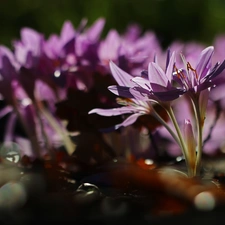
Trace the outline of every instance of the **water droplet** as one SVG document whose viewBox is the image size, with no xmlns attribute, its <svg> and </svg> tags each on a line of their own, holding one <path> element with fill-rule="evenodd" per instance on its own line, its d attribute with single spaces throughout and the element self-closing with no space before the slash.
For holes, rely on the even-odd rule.
<svg viewBox="0 0 225 225">
<path fill-rule="evenodd" d="M 98 187 L 96 185 L 89 183 L 84 183 L 80 185 L 77 189 L 79 191 L 80 190 L 84 191 L 88 193 L 89 192 L 97 192 L 95 191 L 100 192 Z"/>
<path fill-rule="evenodd" d="M 7 143 L 3 143 L 0 147 L 0 156 L 4 159 L 12 163 L 17 163 L 19 162 L 21 158 L 20 147 L 19 145 L 13 142 L 5 142 Z"/>
<path fill-rule="evenodd" d="M 211 193 L 207 192 L 202 192 L 200 193 L 195 197 L 194 202 L 195 206 L 198 210 L 205 211 L 209 211 L 214 209 L 216 204 L 215 198 L 214 197 Z"/>
<path fill-rule="evenodd" d="M 99 189 L 96 185 L 88 183 L 82 183 L 77 189 L 74 196 L 74 200 L 77 201 L 75 202 L 84 205 L 86 205 L 92 203 L 97 200 L 101 197 L 101 193 Z"/>
<path fill-rule="evenodd" d="M 145 164 L 148 165 L 153 165 L 154 163 L 154 161 L 150 159 L 145 159 Z"/>
<path fill-rule="evenodd" d="M 66 76 L 67 78 L 66 74 L 68 74 L 60 68 L 61 69 L 56 69 L 52 75 L 53 77 L 54 82 L 61 87 L 64 87 L 66 84 Z"/>
<path fill-rule="evenodd" d="M 114 161 L 115 163 L 119 161 L 117 159 L 113 159 L 113 163 Z"/>
<path fill-rule="evenodd" d="M 21 100 L 21 104 L 25 107 L 31 104 L 32 102 L 30 98 L 24 98 Z"/>
<path fill-rule="evenodd" d="M 183 156 L 180 156 L 176 157 L 176 162 L 180 162 L 185 159 L 184 158 Z"/>
<path fill-rule="evenodd" d="M 61 75 L 61 71 L 60 70 L 56 70 L 54 73 L 55 78 L 56 77 L 60 77 Z"/>
</svg>

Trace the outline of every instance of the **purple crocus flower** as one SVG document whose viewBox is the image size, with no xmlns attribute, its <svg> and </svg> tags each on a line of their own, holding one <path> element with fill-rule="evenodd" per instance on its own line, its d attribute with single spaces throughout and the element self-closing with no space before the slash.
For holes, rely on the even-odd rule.
<svg viewBox="0 0 225 225">
<path fill-rule="evenodd" d="M 36 65 L 38 64 L 41 53 L 42 47 L 42 45 L 44 41 L 44 36 L 36 31 L 30 28 L 23 28 L 21 31 L 21 40 L 15 41 L 14 40 L 13 44 L 15 51 L 15 56 L 17 60 L 20 64 L 26 68 L 32 68 Z"/>
<path fill-rule="evenodd" d="M 87 29 L 85 27 L 86 23 L 83 20 L 77 30 L 74 29 L 70 21 L 66 21 L 63 25 L 60 36 L 55 35 L 51 35 L 49 39 L 45 41 L 44 46 L 44 52 L 39 69 L 41 70 L 41 72 L 52 78 L 59 87 L 65 90 L 70 87 L 80 90 L 89 90 L 94 84 L 93 78 L 93 74 L 96 68 L 98 62 L 97 49 L 100 41 L 99 40 L 105 21 L 104 19 L 100 18 L 93 25 Z"/>
<path fill-rule="evenodd" d="M 182 57 L 184 64 L 184 70 L 177 71 L 176 76 L 178 77 L 186 91 L 197 93 L 201 92 L 203 90 L 213 86 L 214 85 L 213 80 L 215 78 L 225 69 L 225 60 L 220 64 L 218 61 L 213 68 L 212 65 L 212 56 L 214 52 L 214 48 L 213 46 L 209 46 L 202 51 L 198 61 L 194 69 L 190 63 L 186 61 L 186 60 L 183 55 Z"/>
<path fill-rule="evenodd" d="M 179 87 L 174 87 L 173 82 L 173 77 L 175 62 L 175 52 L 173 52 L 171 58 L 169 53 L 168 51 L 167 63 L 168 61 L 165 72 L 162 69 L 157 63 L 153 62 L 149 63 L 148 70 L 148 76 L 144 72 L 142 77 L 136 77 L 132 79 L 136 84 L 140 86 L 140 87 L 139 91 L 142 93 L 146 93 L 147 90 L 150 94 L 148 95 L 152 95 L 152 98 L 156 98 L 156 101 L 171 101 L 177 98 L 184 93 L 183 89 Z"/>
<path fill-rule="evenodd" d="M 100 60 L 100 65 L 105 69 L 105 73 L 110 72 L 108 67 L 109 61 L 112 61 L 118 65 L 122 69 L 132 74 L 139 75 L 141 71 L 146 64 L 153 59 L 156 52 L 161 50 L 160 45 L 158 41 L 154 32 L 147 31 L 144 35 L 140 36 L 140 27 L 136 25 L 130 25 L 125 33 L 120 35 L 115 29 L 110 30 L 107 35 L 105 39 L 101 41 L 98 51 L 98 55 Z"/>
<path fill-rule="evenodd" d="M 201 53 L 205 48 L 206 47 L 202 44 L 197 42 L 188 42 L 174 41 L 174 42 L 170 44 L 169 48 L 171 52 L 175 52 L 176 54 L 176 67 L 178 68 L 182 68 L 183 66 L 183 62 L 181 56 L 180 58 L 180 54 L 183 54 L 188 62 L 190 62 L 190 64 L 194 66 L 198 60 L 199 56 Z M 158 63 L 161 67 L 165 66 L 163 64 L 165 56 L 168 54 L 166 51 L 161 52 L 163 53 L 157 52 L 157 65 Z"/>
<path fill-rule="evenodd" d="M 18 76 L 19 64 L 17 63 L 13 54 L 8 48 L 4 46 L 0 46 L 0 78 L 1 76 L 0 83 L 0 92 L 3 96 L 8 102 L 9 104 L 13 104 L 14 98 L 14 93 L 13 82 L 17 81 L 18 80 Z"/>
<path fill-rule="evenodd" d="M 119 98 L 117 99 L 117 103 L 125 106 L 111 109 L 101 109 L 97 108 L 90 111 L 89 114 L 96 113 L 100 115 L 107 116 L 113 116 L 127 114 L 132 114 L 126 118 L 123 122 L 114 126 L 114 129 L 117 129 L 123 126 L 127 126 L 132 124 L 136 121 L 139 116 L 146 114 L 150 114 L 151 112 L 151 107 L 149 102 L 141 100 L 135 99 L 134 95 L 132 93 L 131 87 L 135 87 L 135 83 L 130 80 L 134 77 L 122 70 L 118 67 L 112 62 L 110 62 L 110 67 L 112 74 L 114 78 L 120 86 L 110 86 L 109 89 L 110 91 L 119 96 L 126 97 L 123 99 Z M 135 90 L 134 93 L 135 95 Z"/>
<path fill-rule="evenodd" d="M 209 97 L 211 100 L 215 101 L 220 104 L 220 106 L 223 110 L 225 107 L 225 95 L 224 91 L 225 85 L 225 70 L 223 70 L 220 76 L 218 76 L 215 78 L 213 83 L 215 83 L 215 88 L 211 88 L 210 94 Z M 225 51 L 224 53 L 225 45 L 225 34 L 217 36 L 216 37 L 213 43 L 213 44 L 215 48 L 214 57 L 214 62 L 221 61 L 225 58 Z"/>
<path fill-rule="evenodd" d="M 170 103 L 168 102 L 177 98 L 184 93 L 183 89 L 173 87 L 172 82 L 174 65 L 175 61 L 175 55 L 174 52 L 170 58 L 169 56 L 166 72 L 165 72 L 155 63 L 149 63 L 149 76 L 138 77 L 134 77 L 122 70 L 118 67 L 112 62 L 110 62 L 110 67 L 112 74 L 114 78 L 117 82 L 118 86 L 114 85 L 109 87 L 110 91 L 119 96 L 126 99 L 119 99 L 118 104 L 126 105 L 120 108 L 108 109 L 93 109 L 88 113 L 96 113 L 100 115 L 108 116 L 117 115 L 127 114 L 131 113 L 131 115 L 122 123 L 115 126 L 115 130 L 122 126 L 127 126 L 135 122 L 139 116 L 146 114 L 151 114 L 153 109 L 151 101 L 165 102 Z"/>
</svg>

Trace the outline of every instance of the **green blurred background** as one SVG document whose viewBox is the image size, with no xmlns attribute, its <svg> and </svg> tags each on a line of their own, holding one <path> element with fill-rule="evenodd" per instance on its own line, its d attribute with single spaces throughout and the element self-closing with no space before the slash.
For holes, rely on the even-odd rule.
<svg viewBox="0 0 225 225">
<path fill-rule="evenodd" d="M 225 0 L 33 0 L 0 0 L 0 43 L 11 47 L 11 41 L 19 36 L 20 29 L 25 26 L 33 28 L 40 32 L 44 33 L 47 38 L 50 33 L 59 33 L 63 23 L 66 20 L 71 20 L 76 28 L 83 17 L 88 19 L 88 25 L 91 25 L 98 17 L 106 17 L 106 24 L 103 34 L 104 36 L 110 28 L 115 28 L 120 32 L 124 31 L 127 25 L 133 22 L 138 23 L 144 30 L 151 30 L 156 33 L 164 46 L 166 46 L 174 40 L 179 39 L 185 41 L 194 40 L 202 42 L 209 45 L 217 34 L 225 33 Z"/>
</svg>

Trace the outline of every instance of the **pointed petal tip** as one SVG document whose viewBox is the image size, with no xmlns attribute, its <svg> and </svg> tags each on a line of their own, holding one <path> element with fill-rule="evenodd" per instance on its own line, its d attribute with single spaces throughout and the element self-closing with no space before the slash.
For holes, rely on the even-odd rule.
<svg viewBox="0 0 225 225">
<path fill-rule="evenodd" d="M 213 52 L 214 50 L 214 46 L 209 46 L 205 48 L 202 52 Z"/>
<path fill-rule="evenodd" d="M 93 109 L 89 111 L 88 114 L 91 114 L 96 113 L 96 109 Z"/>
</svg>

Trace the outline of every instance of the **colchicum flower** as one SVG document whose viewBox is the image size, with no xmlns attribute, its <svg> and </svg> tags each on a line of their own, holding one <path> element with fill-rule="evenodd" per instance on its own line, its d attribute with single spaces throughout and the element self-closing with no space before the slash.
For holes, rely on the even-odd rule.
<svg viewBox="0 0 225 225">
<path fill-rule="evenodd" d="M 177 69 L 175 61 L 175 52 L 173 52 L 171 56 L 169 50 L 168 53 L 165 73 L 163 70 L 156 62 L 149 62 L 148 71 L 143 71 L 142 76 L 133 77 L 129 74 L 118 68 L 114 63 L 110 62 L 110 66 L 112 74 L 119 86 L 110 86 L 109 90 L 115 94 L 126 99 L 118 102 L 127 105 L 121 108 L 107 109 L 93 109 L 88 113 L 95 113 L 106 116 L 119 115 L 130 113 L 131 115 L 122 123 L 115 126 L 114 128 L 117 129 L 122 126 L 127 126 L 135 122 L 140 115 L 147 114 L 153 114 L 169 132 L 179 145 L 182 151 L 186 161 L 189 176 L 194 176 L 200 173 L 200 167 L 203 143 L 202 138 L 202 134 L 205 117 L 205 113 L 207 105 L 209 90 L 213 85 L 213 79 L 219 75 L 225 68 L 225 60 L 220 64 L 218 63 L 212 68 L 211 63 L 214 48 L 210 46 L 202 51 L 195 69 L 185 59 L 184 55 L 180 55 L 184 63 L 184 69 Z M 185 118 L 184 132 L 182 132 L 175 116 L 172 106 L 174 100 L 182 96 L 185 95 L 191 100 L 196 121 L 195 126 L 197 129 L 197 144 L 196 148 L 197 154 L 195 158 L 195 146 L 194 135 L 192 131 L 192 126 L 188 118 Z M 160 104 L 166 111 L 174 126 L 173 130 L 160 116 L 154 109 L 153 104 Z"/>
<path fill-rule="evenodd" d="M 70 21 L 65 21 L 59 35 L 51 34 L 48 39 L 41 33 L 27 27 L 21 29 L 19 40 L 13 40 L 13 51 L 4 46 L 0 46 L 0 93 L 3 106 L 0 111 L 0 119 L 5 119 L 6 114 L 5 128 L 1 136 L 1 142 L 21 141 L 21 136 L 14 131 L 19 121 L 25 132 L 26 139 L 30 146 L 30 155 L 43 155 L 50 149 L 55 150 L 62 144 L 70 155 L 75 149 L 67 131 L 90 132 L 94 131 L 99 134 L 98 127 L 116 124 L 107 130 L 114 130 L 131 125 L 135 128 L 147 129 L 148 133 L 153 132 L 168 140 L 174 146 L 173 153 L 183 154 L 186 162 L 188 176 L 199 175 L 203 148 L 209 153 L 212 148 L 224 149 L 223 138 L 219 133 L 223 133 L 223 127 L 218 123 L 224 120 L 224 113 L 225 103 L 223 89 L 225 82 L 225 78 L 219 74 L 224 74 L 225 65 L 223 48 L 225 41 L 224 35 L 215 40 L 215 54 L 213 46 L 206 47 L 199 43 L 194 42 L 184 43 L 176 41 L 172 43 L 167 53 L 162 47 L 154 32 L 148 31 L 142 33 L 140 27 L 136 25 L 130 25 L 122 35 L 116 29 L 110 29 L 105 38 L 100 39 L 105 23 L 105 18 L 99 18 L 90 28 L 86 27 L 88 20 L 82 20 L 79 26 L 75 29 Z M 87 112 L 115 118 L 105 118 L 92 122 Z M 116 106 L 113 93 L 117 96 L 116 102 L 120 105 Z M 166 145 L 168 153 L 171 149 L 169 145 Z M 163 60 L 167 54 L 166 64 Z M 62 120 L 67 122 L 66 128 Z M 164 126 L 158 128 L 159 123 Z M 106 87 L 111 91 L 108 93 Z"/>
<path fill-rule="evenodd" d="M 212 56 L 214 52 L 214 46 L 209 46 L 202 51 L 194 69 L 190 63 L 186 61 L 185 56 L 181 55 L 184 65 L 184 70 L 180 70 L 176 69 L 177 72 L 176 75 L 178 77 L 179 81 L 185 90 L 192 103 L 195 115 L 196 121 L 196 127 L 198 135 L 197 148 L 197 156 L 194 174 L 199 173 L 202 153 L 203 143 L 203 129 L 206 115 L 206 111 L 209 95 L 210 88 L 213 87 L 215 78 L 220 74 L 221 74 L 225 67 L 225 60 L 220 64 L 218 61 L 212 68 Z"/>
<path fill-rule="evenodd" d="M 119 68 L 112 62 L 110 62 L 110 67 L 112 74 L 114 78 L 120 86 L 110 86 L 109 89 L 111 91 L 115 94 L 125 98 L 118 98 L 117 101 L 120 105 L 125 105 L 122 107 L 110 109 L 101 109 L 97 108 L 90 111 L 89 114 L 94 113 L 105 116 L 113 116 L 127 114 L 132 114 L 121 123 L 114 126 L 114 129 L 117 129 L 123 126 L 127 126 L 132 124 L 136 121 L 138 117 L 145 114 L 149 114 L 151 111 L 151 107 L 149 103 L 148 102 L 139 100 L 135 98 L 132 94 L 131 88 L 135 86 L 136 85 L 132 81 L 133 76 L 132 76 Z"/>
</svg>

